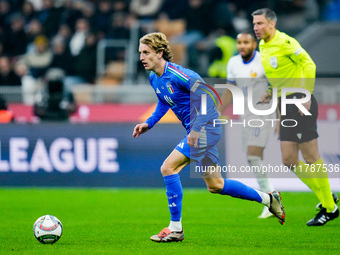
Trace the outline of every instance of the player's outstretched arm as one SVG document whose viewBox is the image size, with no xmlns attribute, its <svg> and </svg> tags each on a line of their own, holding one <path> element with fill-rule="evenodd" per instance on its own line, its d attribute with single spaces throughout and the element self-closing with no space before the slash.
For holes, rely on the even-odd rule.
<svg viewBox="0 0 340 255">
<path fill-rule="evenodd" d="M 142 134 L 148 131 L 149 129 L 149 125 L 146 123 L 139 123 L 141 124 L 137 124 L 134 129 L 133 133 L 133 137 L 136 138 L 137 138 Z"/>
</svg>

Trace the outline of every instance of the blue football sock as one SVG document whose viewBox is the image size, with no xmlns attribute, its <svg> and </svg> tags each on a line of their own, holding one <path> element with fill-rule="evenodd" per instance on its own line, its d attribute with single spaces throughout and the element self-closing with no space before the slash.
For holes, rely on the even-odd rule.
<svg viewBox="0 0 340 255">
<path fill-rule="evenodd" d="M 181 183 L 179 174 L 175 174 L 171 175 L 162 177 L 164 178 L 164 182 L 166 186 L 166 192 L 168 200 L 169 208 L 171 216 L 171 221 L 180 221 L 181 217 L 182 201 L 183 195 L 183 191 Z"/>
<path fill-rule="evenodd" d="M 260 203 L 262 202 L 262 199 L 258 191 L 236 180 L 224 179 L 224 186 L 221 192 L 219 193 L 222 195 L 228 195 L 233 197 L 240 198 L 252 201 L 256 201 Z"/>
</svg>

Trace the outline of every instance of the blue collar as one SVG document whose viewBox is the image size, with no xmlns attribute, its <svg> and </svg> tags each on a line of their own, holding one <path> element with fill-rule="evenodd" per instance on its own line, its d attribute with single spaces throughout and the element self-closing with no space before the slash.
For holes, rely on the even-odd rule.
<svg viewBox="0 0 340 255">
<path fill-rule="evenodd" d="M 252 57 L 249 61 L 244 61 L 242 58 L 243 63 L 245 64 L 249 64 L 255 57 L 257 53 L 257 51 L 254 51 L 254 53 Z"/>
</svg>

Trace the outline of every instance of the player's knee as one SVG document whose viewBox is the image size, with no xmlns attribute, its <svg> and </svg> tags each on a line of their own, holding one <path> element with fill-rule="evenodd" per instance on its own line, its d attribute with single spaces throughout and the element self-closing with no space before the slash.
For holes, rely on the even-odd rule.
<svg viewBox="0 0 340 255">
<path fill-rule="evenodd" d="M 163 163 L 160 169 L 161 172 L 163 176 L 165 176 L 173 174 L 174 170 L 172 167 L 165 163 Z"/>
<path fill-rule="evenodd" d="M 320 157 L 321 156 L 308 155 L 306 156 L 305 154 L 304 159 L 305 163 L 311 165 L 309 164 L 314 164 Z"/>
<path fill-rule="evenodd" d="M 299 161 L 294 159 L 291 157 L 283 157 L 282 160 L 283 164 L 288 167 L 290 168 L 295 165 L 298 165 Z"/>
<path fill-rule="evenodd" d="M 210 193 L 217 194 L 221 193 L 221 190 L 222 192 L 224 186 L 224 182 L 220 181 L 214 181 L 216 182 L 209 183 L 207 186 L 208 189 Z"/>
</svg>

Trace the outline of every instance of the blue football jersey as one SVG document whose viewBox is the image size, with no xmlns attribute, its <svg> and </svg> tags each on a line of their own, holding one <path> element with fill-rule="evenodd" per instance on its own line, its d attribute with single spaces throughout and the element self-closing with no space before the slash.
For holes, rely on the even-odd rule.
<svg viewBox="0 0 340 255">
<path fill-rule="evenodd" d="M 158 98 L 158 103 L 156 108 L 152 115 L 147 119 L 146 123 L 148 123 L 150 129 L 163 117 L 170 108 L 171 108 L 189 134 L 191 129 L 200 132 L 203 126 L 209 123 L 212 124 L 214 119 L 218 119 L 218 114 L 215 107 L 216 101 L 216 95 L 204 83 L 203 79 L 195 72 L 174 63 L 166 62 L 164 71 L 161 77 L 159 77 L 153 72 L 151 72 L 149 77 L 150 83 L 154 90 Z M 204 110 L 204 114 L 201 113 L 201 100 L 202 94 L 206 94 L 206 107 Z"/>
</svg>

